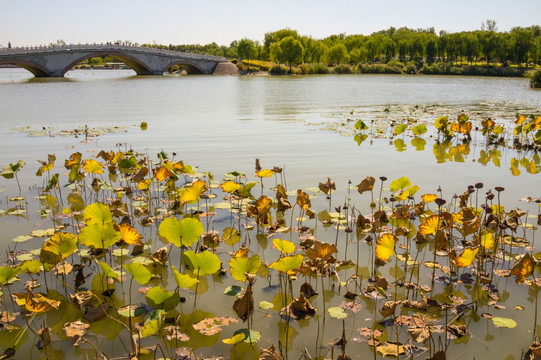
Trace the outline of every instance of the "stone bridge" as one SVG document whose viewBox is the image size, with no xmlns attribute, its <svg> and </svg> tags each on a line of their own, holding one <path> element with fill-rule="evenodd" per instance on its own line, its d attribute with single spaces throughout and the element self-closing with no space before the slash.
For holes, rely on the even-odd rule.
<svg viewBox="0 0 541 360">
<path fill-rule="evenodd" d="M 178 65 L 185 69 L 190 74 L 212 74 L 219 63 L 226 62 L 225 57 L 210 56 L 145 47 L 108 44 L 76 44 L 78 45 L 42 46 L 11 48 L 0 48 L 0 65 L 15 65 L 26 69 L 31 72 L 37 77 L 61 77 L 74 66 L 89 58 L 95 57 L 110 56 L 123 62 L 130 67 L 139 75 L 161 75 L 171 67 Z"/>
</svg>

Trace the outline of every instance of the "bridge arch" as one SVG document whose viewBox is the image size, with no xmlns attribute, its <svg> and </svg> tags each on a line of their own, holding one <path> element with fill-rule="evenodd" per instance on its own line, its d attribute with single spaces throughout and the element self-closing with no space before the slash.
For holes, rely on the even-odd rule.
<svg viewBox="0 0 541 360">
<path fill-rule="evenodd" d="M 181 66 L 183 68 L 187 71 L 188 74 L 202 74 L 205 72 L 204 71 L 197 63 L 189 61 L 184 60 L 180 60 L 171 63 L 166 66 L 163 70 L 163 73 L 167 71 L 171 68 L 177 65 Z"/>
<path fill-rule="evenodd" d="M 31 72 L 36 77 L 46 77 L 50 76 L 49 74 L 49 70 L 38 64 L 34 62 L 22 59 L 8 59 L 4 60 L 0 60 L 0 65 L 14 65 L 25 69 Z"/>
<path fill-rule="evenodd" d="M 123 62 L 135 71 L 139 75 L 152 75 L 153 73 L 150 67 L 146 64 L 140 60 L 132 56 L 122 52 L 114 51 L 96 51 L 98 52 L 93 52 L 80 57 L 73 61 L 62 70 L 62 74 L 64 74 L 68 71 L 74 66 L 80 63 L 85 60 L 95 57 L 109 56 Z"/>
</svg>

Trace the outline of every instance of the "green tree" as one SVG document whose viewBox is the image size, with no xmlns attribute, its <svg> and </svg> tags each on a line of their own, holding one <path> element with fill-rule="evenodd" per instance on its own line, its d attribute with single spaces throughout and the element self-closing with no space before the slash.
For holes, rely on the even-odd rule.
<svg viewBox="0 0 541 360">
<path fill-rule="evenodd" d="M 256 55 L 256 47 L 255 42 L 251 40 L 246 38 L 242 38 L 244 39 L 239 40 L 237 44 L 237 54 L 239 58 L 248 60 L 248 68 L 250 65 L 250 59 L 253 59 Z"/>
<path fill-rule="evenodd" d="M 330 61 L 334 63 L 339 64 L 342 62 L 347 62 L 348 60 L 348 52 L 346 46 L 342 43 L 338 43 L 336 44 L 330 48 L 329 53 L 329 57 Z"/>
<path fill-rule="evenodd" d="M 280 63 L 287 63 L 289 66 L 289 70 L 291 74 L 293 64 L 297 64 L 302 62 L 303 54 L 304 50 L 302 44 L 297 40 L 291 36 L 283 38 L 280 42 L 271 45 L 271 57 Z"/>
<path fill-rule="evenodd" d="M 271 52 L 270 47 L 274 44 L 279 42 L 283 39 L 290 36 L 298 40 L 299 36 L 296 30 L 293 30 L 289 28 L 284 28 L 286 29 L 282 29 L 272 32 L 265 33 L 263 47 L 263 54 L 267 56 L 263 60 L 269 60 L 272 55 Z"/>
</svg>

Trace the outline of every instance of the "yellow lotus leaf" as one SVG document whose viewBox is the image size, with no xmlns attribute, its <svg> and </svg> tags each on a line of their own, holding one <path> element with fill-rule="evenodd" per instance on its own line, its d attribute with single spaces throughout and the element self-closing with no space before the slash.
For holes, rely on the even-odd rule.
<svg viewBox="0 0 541 360">
<path fill-rule="evenodd" d="M 492 233 L 487 231 L 481 232 L 480 243 L 484 248 L 488 250 L 492 250 L 494 247 L 495 243 L 494 238 Z"/>
<path fill-rule="evenodd" d="M 227 193 L 233 193 L 236 191 L 240 190 L 242 187 L 243 186 L 239 184 L 232 181 L 228 181 L 220 185 L 223 191 Z"/>
<path fill-rule="evenodd" d="M 435 201 L 438 197 L 437 195 L 433 194 L 425 194 L 421 196 L 423 202 L 427 203 Z"/>
<path fill-rule="evenodd" d="M 358 186 L 358 192 L 361 194 L 366 191 L 370 191 L 373 189 L 375 181 L 375 178 L 373 177 L 366 177 Z"/>
<path fill-rule="evenodd" d="M 60 305 L 60 301 L 50 299 L 40 294 L 35 294 L 30 290 L 28 288 L 25 304 L 26 310 L 33 312 L 46 312 L 52 309 L 58 309 L 59 305 Z"/>
<path fill-rule="evenodd" d="M 396 236 L 391 233 L 384 233 L 377 241 L 376 245 L 375 252 L 377 259 L 381 261 L 385 261 L 391 257 L 394 253 L 395 244 L 397 240 Z"/>
<path fill-rule="evenodd" d="M 539 130 L 541 127 L 541 116 L 539 116 L 535 119 L 534 124 L 534 130 Z"/>
<path fill-rule="evenodd" d="M 159 182 L 166 180 L 167 178 L 175 176 L 173 172 L 170 171 L 167 167 L 163 166 L 161 166 L 156 170 L 155 175 L 156 180 Z"/>
<path fill-rule="evenodd" d="M 301 207 L 301 209 L 306 211 L 306 210 L 310 209 L 311 205 L 311 202 L 308 194 L 302 190 L 298 189 L 297 192 L 297 197 L 296 202 L 299 207 Z"/>
<path fill-rule="evenodd" d="M 433 215 L 428 218 L 427 218 L 425 222 L 419 226 L 419 233 L 424 236 L 428 235 L 435 234 L 441 225 L 440 217 L 437 215 Z"/>
<path fill-rule="evenodd" d="M 197 180 L 188 188 L 183 192 L 180 198 L 180 201 L 184 203 L 194 203 L 199 201 L 201 195 L 207 190 L 206 183 L 205 181 L 201 180 Z"/>
<path fill-rule="evenodd" d="M 515 276 L 517 283 L 524 283 L 526 278 L 532 275 L 535 267 L 536 261 L 528 252 L 512 267 L 511 274 Z"/>
<path fill-rule="evenodd" d="M 296 247 L 294 243 L 286 240 L 278 239 L 273 239 L 273 244 L 280 252 L 284 253 L 289 254 L 293 253 L 296 249 Z"/>
<path fill-rule="evenodd" d="M 455 262 L 458 267 L 466 267 L 472 264 L 479 250 L 479 246 L 475 246 L 477 247 L 473 247 L 465 248 L 463 252 L 459 257 L 455 258 Z"/>
<path fill-rule="evenodd" d="M 83 169 L 88 173 L 97 174 L 103 174 L 103 169 L 100 163 L 95 160 L 91 159 L 89 159 L 85 161 L 83 165 Z"/>
<path fill-rule="evenodd" d="M 81 162 L 82 155 L 80 152 L 76 152 L 71 154 L 69 159 L 65 160 L 65 165 L 66 169 L 70 169 L 74 166 L 79 166 Z"/>
<path fill-rule="evenodd" d="M 526 119 L 527 118 L 523 115 L 519 116 L 515 122 L 516 125 L 521 125 Z"/>
<path fill-rule="evenodd" d="M 25 306 L 26 300 L 27 295 L 23 293 L 12 293 L 11 295 L 13 300 L 20 306 Z"/>
<path fill-rule="evenodd" d="M 261 170 L 256 172 L 256 176 L 260 178 L 267 177 L 272 177 L 272 176 L 274 173 L 274 171 L 270 169 L 263 169 Z"/>
<path fill-rule="evenodd" d="M 413 196 L 420 188 L 416 185 L 413 185 L 407 189 L 401 192 L 401 193 L 398 197 L 401 201 L 405 201 L 409 196 Z"/>
<path fill-rule="evenodd" d="M 115 155 L 112 151 L 113 155 L 111 159 L 111 163 L 114 164 L 115 164 L 126 154 L 122 152 L 117 152 Z"/>
<path fill-rule="evenodd" d="M 137 186 L 138 189 L 144 191 L 144 190 L 148 190 L 151 184 L 152 180 L 153 179 L 147 179 L 140 181 Z"/>
<path fill-rule="evenodd" d="M 121 235 L 122 240 L 126 243 L 130 245 L 135 245 L 140 244 L 142 243 L 140 239 L 142 238 L 135 228 L 134 228 L 129 224 L 122 224 L 119 226 L 119 230 Z"/>
</svg>

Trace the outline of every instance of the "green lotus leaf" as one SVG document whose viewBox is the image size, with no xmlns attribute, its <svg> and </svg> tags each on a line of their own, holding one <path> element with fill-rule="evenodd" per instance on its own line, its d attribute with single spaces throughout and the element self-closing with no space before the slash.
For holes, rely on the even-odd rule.
<svg viewBox="0 0 541 360">
<path fill-rule="evenodd" d="M 180 300 L 179 294 L 176 292 L 171 292 L 161 286 L 157 286 L 152 288 L 145 294 L 145 298 L 149 306 L 150 306 L 156 309 L 163 309 L 164 311 L 168 311 L 174 308 L 179 304 Z"/>
<path fill-rule="evenodd" d="M 35 237 L 28 235 L 20 235 L 12 239 L 13 242 L 26 242 L 26 241 L 31 239 Z"/>
<path fill-rule="evenodd" d="M 513 319 L 500 317 L 493 317 L 492 320 L 494 325 L 497 327 L 515 328 L 517 325 L 517 324 Z"/>
<path fill-rule="evenodd" d="M 215 273 L 220 270 L 221 262 L 217 255 L 206 250 L 200 253 L 196 254 L 192 251 L 187 251 L 183 253 L 182 257 L 185 263 L 193 272 L 199 276 L 203 276 Z"/>
<path fill-rule="evenodd" d="M 172 266 L 175 281 L 179 287 L 187 289 L 193 286 L 197 283 L 199 282 L 199 280 L 187 274 L 182 274 L 178 272 L 174 266 Z"/>
<path fill-rule="evenodd" d="M 18 161 L 14 163 L 10 163 L 9 165 L 5 166 L 0 174 L 2 176 L 7 179 L 12 179 L 17 172 L 27 163 L 23 162 L 25 161 L 19 160 Z"/>
<path fill-rule="evenodd" d="M 95 203 L 90 205 L 89 205 L 84 209 L 83 214 L 83 218 L 86 225 L 88 226 L 96 224 L 106 225 L 112 222 L 112 215 L 109 207 L 101 203 Z"/>
<path fill-rule="evenodd" d="M 286 274 L 294 274 L 295 270 L 299 269 L 302 264 L 304 257 L 299 254 L 292 256 L 286 256 L 281 258 L 277 261 L 273 263 L 268 267 L 279 271 Z"/>
<path fill-rule="evenodd" d="M 120 240 L 121 236 L 120 232 L 115 230 L 113 224 L 111 223 L 104 225 L 97 223 L 92 224 L 83 228 L 82 229 L 79 235 L 79 239 L 82 244 L 88 247 L 106 249 L 110 247 Z"/>
<path fill-rule="evenodd" d="M 160 329 L 159 323 L 158 320 L 152 320 L 148 322 L 140 329 L 139 334 L 141 338 L 142 338 L 158 334 Z"/>
<path fill-rule="evenodd" d="M 164 238 L 170 243 L 178 247 L 183 246 L 188 247 L 195 243 L 204 232 L 203 226 L 199 220 L 192 218 L 185 218 L 180 221 L 173 217 L 171 217 L 162 221 L 159 227 L 159 235 Z"/>
<path fill-rule="evenodd" d="M 331 317 L 338 319 L 344 319 L 348 317 L 347 313 L 345 313 L 343 309 L 339 307 L 331 307 L 327 309 L 327 310 Z"/>
<path fill-rule="evenodd" d="M 264 301 L 260 301 L 259 306 L 260 308 L 265 310 L 272 309 L 274 308 L 274 304 L 272 302 Z"/>
<path fill-rule="evenodd" d="M 77 238 L 73 233 L 60 232 L 55 234 L 43 245 L 42 249 L 52 252 L 61 256 L 62 260 L 64 259 L 78 250 L 77 245 Z"/>
<path fill-rule="evenodd" d="M 408 127 L 407 124 L 400 124 L 395 127 L 394 134 L 397 135 L 402 134 L 407 128 Z"/>
<path fill-rule="evenodd" d="M 420 124 L 412 128 L 412 131 L 416 136 L 421 135 L 427 132 L 427 128 L 425 124 Z"/>
<path fill-rule="evenodd" d="M 406 177 L 402 177 L 400 178 L 395 180 L 391 182 L 390 186 L 390 190 L 394 192 L 405 188 L 411 185 L 411 181 Z"/>
<path fill-rule="evenodd" d="M 4 266 L 0 267 L 0 283 L 1 285 L 5 285 L 15 279 L 17 275 L 21 273 L 21 269 L 19 268 L 13 268 L 9 266 Z"/>
<path fill-rule="evenodd" d="M 368 127 L 362 120 L 358 120 L 355 124 L 354 126 L 356 130 L 358 130 L 362 131 L 367 129 Z"/>
<path fill-rule="evenodd" d="M 261 337 L 261 333 L 258 331 L 250 329 L 240 329 L 234 332 L 234 336 L 240 334 L 244 334 L 245 336 L 244 342 L 248 343 L 254 343 L 258 341 Z"/>
<path fill-rule="evenodd" d="M 229 261 L 230 271 L 231 275 L 235 280 L 245 282 L 246 278 L 245 273 L 256 274 L 261 266 L 261 260 L 258 255 L 254 255 L 249 258 L 233 258 Z"/>
<path fill-rule="evenodd" d="M 250 182 L 248 183 L 247 183 L 239 190 L 237 192 L 238 195 L 243 198 L 253 198 L 251 191 L 254 186 L 257 185 L 257 182 Z"/>
<path fill-rule="evenodd" d="M 229 286 L 224 290 L 224 294 L 230 296 L 235 296 L 240 293 L 243 289 L 243 288 L 237 285 L 231 285 L 233 286 Z"/>
<path fill-rule="evenodd" d="M 240 235 L 237 229 L 230 227 L 228 227 L 223 230 L 222 236 L 222 240 L 227 244 L 231 246 L 235 244 L 240 241 Z"/>
<path fill-rule="evenodd" d="M 103 262 L 97 262 L 101 269 L 102 270 L 102 274 L 103 276 L 111 278 L 117 281 L 119 281 L 119 274 L 110 267 L 107 263 Z"/>
<path fill-rule="evenodd" d="M 22 263 L 17 267 L 22 271 L 20 272 L 28 273 L 37 274 L 41 272 L 42 268 L 42 263 L 40 260 L 34 259 L 36 260 L 30 260 Z"/>
<path fill-rule="evenodd" d="M 148 283 L 150 281 L 152 274 L 150 270 L 145 266 L 139 263 L 129 263 L 124 265 L 125 270 L 131 275 L 133 279 L 139 283 L 140 285 L 144 285 Z"/>
</svg>

